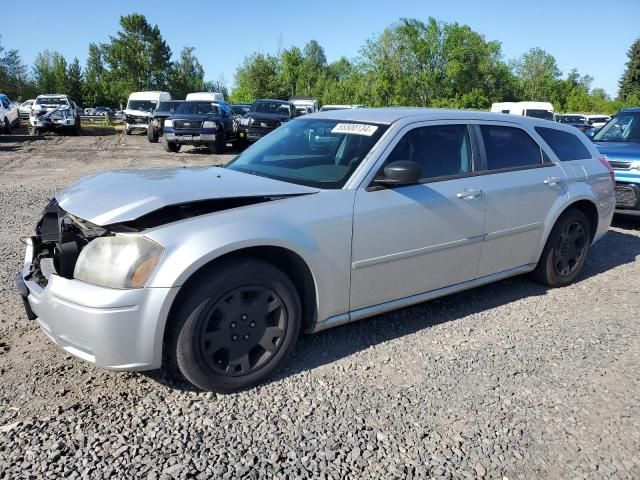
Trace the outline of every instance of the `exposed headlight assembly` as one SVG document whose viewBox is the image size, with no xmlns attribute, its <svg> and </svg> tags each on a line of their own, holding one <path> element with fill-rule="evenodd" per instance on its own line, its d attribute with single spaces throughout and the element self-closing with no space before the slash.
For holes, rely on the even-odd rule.
<svg viewBox="0 0 640 480">
<path fill-rule="evenodd" d="M 173 128 L 173 123 L 172 119 L 166 119 L 164 123 L 164 127 L 168 127 Z"/>
<path fill-rule="evenodd" d="M 215 121 L 204 121 L 202 127 L 203 128 L 217 128 L 217 123 L 216 125 Z"/>
<path fill-rule="evenodd" d="M 248 126 L 252 124 L 253 122 L 253 118 L 242 118 L 240 121 L 240 125 L 244 126 Z"/>
<path fill-rule="evenodd" d="M 145 237 L 128 235 L 116 235 L 97 238 L 87 244 L 81 252 L 75 265 L 74 278 L 89 283 L 110 288 L 123 289 L 131 289 L 144 287 L 159 262 L 164 250 L 162 246 Z"/>
</svg>

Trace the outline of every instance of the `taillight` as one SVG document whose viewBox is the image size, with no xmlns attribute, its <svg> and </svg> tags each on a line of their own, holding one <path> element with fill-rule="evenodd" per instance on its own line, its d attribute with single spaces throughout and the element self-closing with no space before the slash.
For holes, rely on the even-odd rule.
<svg viewBox="0 0 640 480">
<path fill-rule="evenodd" d="M 612 182 L 615 183 L 615 173 L 613 169 L 609 163 L 606 155 L 601 155 L 597 157 L 600 162 L 609 172 Z"/>
</svg>

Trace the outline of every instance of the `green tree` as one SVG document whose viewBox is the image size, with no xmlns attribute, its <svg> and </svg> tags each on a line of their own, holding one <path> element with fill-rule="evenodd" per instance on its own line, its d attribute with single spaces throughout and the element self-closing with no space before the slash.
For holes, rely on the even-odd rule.
<svg viewBox="0 0 640 480">
<path fill-rule="evenodd" d="M 618 98 L 623 102 L 632 98 L 635 97 L 636 99 L 640 97 L 640 38 L 633 43 L 628 52 L 629 61 L 627 62 L 625 70 L 619 83 L 619 91 Z"/>
<path fill-rule="evenodd" d="M 217 80 L 211 80 L 204 82 L 204 91 L 221 93 L 224 95 L 225 99 L 229 99 L 229 93 L 224 76 L 221 75 Z"/>
<path fill-rule="evenodd" d="M 107 103 L 107 98 L 108 94 L 107 89 L 106 69 L 104 64 L 102 48 L 98 45 L 94 43 L 89 43 L 89 53 L 84 74 L 84 85 L 83 92 L 84 104 L 88 106 L 95 106 Z"/>
<path fill-rule="evenodd" d="M 188 93 L 200 91 L 204 89 L 204 70 L 198 59 L 194 53 L 195 47 L 184 47 L 180 54 L 179 60 L 173 64 L 169 80 L 169 88 L 173 98 L 185 98 Z"/>
<path fill-rule="evenodd" d="M 241 103 L 249 103 L 259 98 L 282 98 L 286 97 L 286 90 L 282 84 L 280 76 L 280 63 L 277 57 L 260 53 L 255 53 L 250 56 L 246 57 L 242 65 L 237 68 L 235 75 L 235 87 L 232 92 L 231 97 L 234 102 Z"/>
<path fill-rule="evenodd" d="M 523 54 L 514 64 L 514 69 L 522 84 L 522 94 L 526 100 L 539 101 L 550 101 L 553 94 L 555 83 L 562 74 L 557 65 L 555 58 L 550 54 L 541 49 L 536 47 Z"/>
<path fill-rule="evenodd" d="M 19 50 L 13 49 L 6 51 L 0 43 L 0 91 L 9 95 L 12 99 L 23 100 L 34 96 L 35 89 L 32 80 L 29 78 L 27 66 L 23 63 L 18 51 Z"/>
<path fill-rule="evenodd" d="M 33 74 L 36 85 L 39 91 L 43 93 L 56 93 L 56 79 L 53 64 L 53 56 L 55 52 L 51 52 L 46 50 L 37 54 L 33 66 Z"/>
<path fill-rule="evenodd" d="M 108 75 L 109 89 L 108 95 L 112 103 L 125 100 L 132 91 L 149 90 L 163 90 L 167 88 L 169 76 L 171 69 L 171 50 L 163 38 L 157 25 L 151 26 L 143 15 L 137 14 L 131 14 L 120 18 L 121 29 L 114 37 L 110 37 L 110 42 L 102 46 L 102 54 L 109 71 Z"/>
<path fill-rule="evenodd" d="M 84 105 L 83 88 L 83 76 L 81 67 L 78 58 L 74 58 L 67 70 L 67 88 L 66 93 L 76 102 L 80 105 Z"/>
<path fill-rule="evenodd" d="M 281 68 L 280 74 L 283 87 L 287 94 L 291 97 L 297 95 L 297 86 L 301 71 L 302 65 L 304 60 L 302 52 L 299 48 L 295 46 L 291 48 L 283 51 L 280 56 Z"/>
<path fill-rule="evenodd" d="M 67 94 L 69 89 L 68 74 L 68 65 L 66 59 L 62 55 L 57 52 L 53 52 L 51 59 L 52 72 L 54 83 L 54 90 L 50 93 L 60 93 Z"/>
</svg>

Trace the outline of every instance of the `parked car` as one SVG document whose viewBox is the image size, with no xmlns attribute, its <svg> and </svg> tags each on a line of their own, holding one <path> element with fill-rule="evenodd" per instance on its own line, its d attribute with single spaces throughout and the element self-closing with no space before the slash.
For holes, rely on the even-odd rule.
<svg viewBox="0 0 640 480">
<path fill-rule="evenodd" d="M 93 111 L 93 115 L 104 116 L 109 117 L 113 116 L 113 111 L 111 108 L 107 107 L 96 107 Z"/>
<path fill-rule="evenodd" d="M 208 100 L 190 100 L 180 104 L 170 118 L 164 121 L 163 147 L 167 152 L 178 152 L 182 145 L 206 146 L 211 153 L 219 154 L 225 150 L 227 142 L 232 142 L 236 140 L 235 122 L 229 104 L 223 101 L 215 102 Z"/>
<path fill-rule="evenodd" d="M 171 116 L 179 105 L 185 101 L 181 100 L 170 100 L 172 101 L 160 102 L 160 103 L 155 111 L 151 114 L 149 126 L 147 130 L 147 137 L 149 142 L 154 143 L 158 143 L 159 137 L 163 135 L 163 131 L 165 120 L 171 117 Z"/>
<path fill-rule="evenodd" d="M 70 99 L 67 95 L 59 94 L 47 94 L 45 95 L 39 95 L 34 102 L 29 119 L 29 135 L 36 135 L 45 131 L 51 131 L 64 132 L 74 135 L 78 135 L 81 129 L 81 125 L 75 102 Z"/>
<path fill-rule="evenodd" d="M 586 117 L 582 115 L 574 114 L 561 114 L 556 116 L 556 121 L 565 124 L 570 125 L 578 129 L 584 133 L 594 128 L 588 123 Z"/>
<path fill-rule="evenodd" d="M 479 112 L 395 108 L 389 109 L 360 109 L 312 114 L 289 122 L 244 151 L 225 167 L 210 167 L 128 170 L 95 174 L 56 194 L 27 243 L 24 267 L 15 279 L 30 318 L 36 318 L 48 336 L 69 353 L 106 369 L 146 370 L 160 367 L 165 354 L 190 382 L 205 390 L 231 392 L 263 381 L 289 354 L 301 331 L 314 332 L 523 273 L 552 288 L 572 283 L 580 273 L 591 246 L 607 232 L 614 212 L 613 173 L 590 141 L 572 127 L 525 117 L 507 117 Z M 53 262 L 54 272 L 43 268 Z"/>
<path fill-rule="evenodd" d="M 35 99 L 30 99 L 20 104 L 19 109 L 20 118 L 27 119 L 29 118 L 32 106 L 35 101 Z"/>
<path fill-rule="evenodd" d="M 629 213 L 637 213 L 640 209 L 640 107 L 621 109 L 603 128 L 593 135 L 593 140 L 597 149 L 605 156 L 615 172 L 616 187 L 615 188 L 617 208 L 621 211 Z"/>
<path fill-rule="evenodd" d="M 93 108 L 85 108 L 84 111 L 84 115 L 87 116 L 91 116 L 95 115 L 95 109 Z"/>
<path fill-rule="evenodd" d="M 20 126 L 20 120 L 19 105 L 16 103 L 11 101 L 7 95 L 0 93 L 0 132 L 11 133 L 12 128 L 16 128 Z"/>
<path fill-rule="evenodd" d="M 149 91 L 135 92 L 131 93 L 128 99 L 127 106 L 124 112 L 125 128 L 125 132 L 128 136 L 135 130 L 147 130 L 151 113 L 156 109 L 160 102 L 172 100 L 169 92 Z"/>
<path fill-rule="evenodd" d="M 298 116 L 296 109 L 292 102 L 288 101 L 268 99 L 260 99 L 253 103 L 250 111 L 243 116 L 239 123 L 238 130 L 241 141 L 245 143 L 250 143 L 255 142 L 285 123 Z"/>
<path fill-rule="evenodd" d="M 327 105 L 323 105 L 320 109 L 319 111 L 323 112 L 337 110 L 355 109 L 358 108 L 366 108 L 366 106 L 364 105 L 357 104 L 349 105 L 329 104 Z"/>
<path fill-rule="evenodd" d="M 597 131 L 604 126 L 610 119 L 611 121 L 611 116 L 605 115 L 584 115 L 588 123 L 593 126 Z"/>
<path fill-rule="evenodd" d="M 549 102 L 520 101 L 522 102 L 498 102 L 492 104 L 490 111 L 494 113 L 499 113 L 533 117 L 553 121 L 554 119 L 555 113 L 553 105 Z"/>
<path fill-rule="evenodd" d="M 239 119 L 244 115 L 249 112 L 251 108 L 251 104 L 232 104 L 230 105 L 232 112 L 233 116 L 237 119 Z"/>
</svg>

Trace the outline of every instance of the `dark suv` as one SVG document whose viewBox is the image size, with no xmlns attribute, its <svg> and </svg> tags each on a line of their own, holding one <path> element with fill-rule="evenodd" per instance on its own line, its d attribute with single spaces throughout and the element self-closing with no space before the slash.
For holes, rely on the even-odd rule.
<svg viewBox="0 0 640 480">
<path fill-rule="evenodd" d="M 184 102 L 183 100 L 171 100 L 173 101 L 160 102 L 156 110 L 150 115 L 149 126 L 147 129 L 147 137 L 150 143 L 157 143 L 160 137 L 163 133 L 164 121 L 172 115 L 180 104 Z"/>
<path fill-rule="evenodd" d="M 297 111 L 293 103 L 289 101 L 266 99 L 260 99 L 253 103 L 250 111 L 243 116 L 239 123 L 239 130 L 238 134 L 241 141 L 245 143 L 255 142 L 263 137 L 283 124 L 297 116 Z"/>
<path fill-rule="evenodd" d="M 183 145 L 207 146 L 210 152 L 218 154 L 225 150 L 227 142 L 233 142 L 236 138 L 235 125 L 230 106 L 226 101 L 216 102 L 201 100 L 195 101 L 185 101 L 178 106 L 171 118 L 165 120 L 163 131 L 163 144 L 166 151 L 171 152 L 178 152 Z"/>
</svg>

